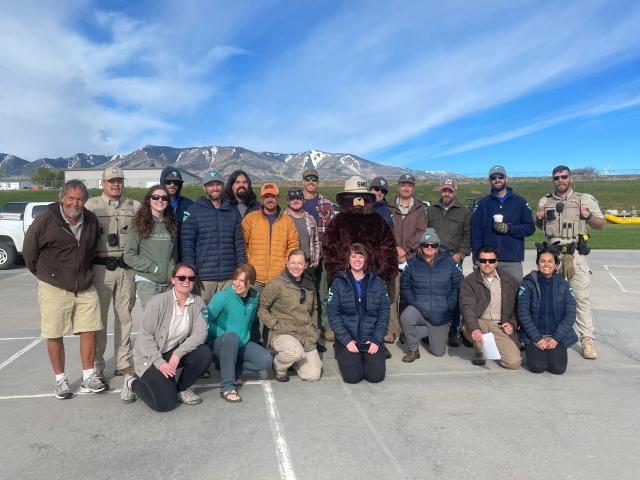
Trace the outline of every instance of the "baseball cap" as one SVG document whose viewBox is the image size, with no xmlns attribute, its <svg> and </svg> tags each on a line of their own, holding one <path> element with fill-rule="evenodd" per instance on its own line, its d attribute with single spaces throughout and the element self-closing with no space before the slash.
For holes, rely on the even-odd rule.
<svg viewBox="0 0 640 480">
<path fill-rule="evenodd" d="M 183 179 L 181 173 L 177 170 L 171 170 L 165 177 L 165 181 L 168 180 L 181 181 L 182 183 Z"/>
<path fill-rule="evenodd" d="M 410 174 L 407 173 L 402 175 L 399 178 L 398 183 L 404 183 L 402 182 L 410 183 L 414 185 L 415 185 L 416 181 L 414 176 Z"/>
<path fill-rule="evenodd" d="M 388 183 L 386 179 L 382 177 L 379 176 L 372 179 L 369 185 L 370 189 L 374 187 L 376 187 L 383 191 L 385 194 L 388 193 Z"/>
<path fill-rule="evenodd" d="M 303 171 L 302 179 L 303 178 L 307 176 L 312 176 L 319 177 L 318 172 L 315 168 L 308 168 Z"/>
<path fill-rule="evenodd" d="M 275 196 L 279 196 L 279 191 L 278 187 L 275 183 L 269 182 L 262 184 L 261 189 L 260 195 L 263 196 L 270 194 Z"/>
<path fill-rule="evenodd" d="M 492 167 L 491 167 L 489 171 L 489 177 L 494 174 L 501 174 L 505 176 L 508 176 L 504 167 L 500 165 L 496 165 Z"/>
<path fill-rule="evenodd" d="M 207 184 L 215 181 L 224 184 L 224 180 L 222 176 L 219 172 L 214 170 L 209 170 L 211 171 L 206 172 L 203 178 L 203 184 L 205 185 Z"/>
<path fill-rule="evenodd" d="M 452 190 L 457 193 L 457 181 L 453 178 L 446 178 L 440 181 L 440 190 L 447 188 Z"/>
<path fill-rule="evenodd" d="M 102 175 L 102 179 L 105 180 L 111 180 L 116 178 L 120 178 L 124 179 L 124 173 L 122 169 L 118 167 L 114 166 L 112 166 L 104 169 Z"/>
<path fill-rule="evenodd" d="M 292 188 L 288 190 L 287 195 L 287 199 L 296 198 L 302 198 L 304 197 L 303 192 L 300 188 Z"/>
<path fill-rule="evenodd" d="M 440 240 L 436 232 L 433 228 L 427 228 L 420 241 L 421 245 L 429 243 L 440 243 Z"/>
</svg>

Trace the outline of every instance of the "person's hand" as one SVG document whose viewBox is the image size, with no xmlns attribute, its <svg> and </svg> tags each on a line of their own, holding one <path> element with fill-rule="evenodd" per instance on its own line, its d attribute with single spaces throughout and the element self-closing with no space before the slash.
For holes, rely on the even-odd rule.
<svg viewBox="0 0 640 480">
<path fill-rule="evenodd" d="M 536 213 L 536 215 L 540 220 L 544 219 L 546 214 L 545 211 L 545 207 L 543 206 L 541 207 L 539 207 Z"/>
<path fill-rule="evenodd" d="M 482 333 L 480 329 L 476 329 L 471 332 L 472 340 L 473 338 L 474 342 L 481 344 L 483 343 L 483 338 Z"/>
<path fill-rule="evenodd" d="M 536 342 L 537 347 L 541 349 L 542 350 L 546 350 L 548 347 L 548 343 L 546 339 L 544 338 L 543 338 Z"/>
<path fill-rule="evenodd" d="M 587 207 L 581 206 L 580 208 L 580 212 L 581 218 L 586 220 L 586 219 L 590 217 L 591 213 L 589 209 Z"/>
<path fill-rule="evenodd" d="M 406 256 L 406 252 L 402 247 L 398 246 L 396 246 L 398 258 L 399 263 L 403 263 L 407 261 Z"/>
<path fill-rule="evenodd" d="M 512 324 L 508 322 L 505 322 L 501 324 L 501 326 L 506 335 L 510 335 L 512 334 L 514 330 Z"/>
<path fill-rule="evenodd" d="M 552 338 L 548 338 L 547 343 L 547 348 L 550 349 L 554 349 L 556 348 L 558 344 L 557 340 L 551 337 Z"/>
<path fill-rule="evenodd" d="M 460 263 L 462 260 L 462 256 L 458 253 L 454 253 L 452 256 L 453 260 L 457 263 Z"/>
<path fill-rule="evenodd" d="M 369 348 L 368 353 L 373 355 L 374 354 L 378 351 L 379 347 L 378 345 L 369 341 L 365 342 L 368 344 L 369 344 Z"/>
<path fill-rule="evenodd" d="M 180 362 L 180 358 L 177 355 L 173 354 L 172 354 L 170 358 L 168 363 L 173 366 L 174 370 L 177 370 L 178 366 Z"/>
<path fill-rule="evenodd" d="M 161 365 L 160 364 L 159 370 L 166 378 L 170 378 L 175 376 L 176 374 L 176 369 L 170 363 L 166 362 Z"/>
<path fill-rule="evenodd" d="M 494 222 L 493 225 L 494 230 L 499 233 L 504 234 L 508 234 L 510 229 L 509 224 L 502 222 Z"/>
<path fill-rule="evenodd" d="M 358 353 L 358 348 L 355 340 L 351 340 L 346 346 L 347 350 L 352 353 Z"/>
</svg>

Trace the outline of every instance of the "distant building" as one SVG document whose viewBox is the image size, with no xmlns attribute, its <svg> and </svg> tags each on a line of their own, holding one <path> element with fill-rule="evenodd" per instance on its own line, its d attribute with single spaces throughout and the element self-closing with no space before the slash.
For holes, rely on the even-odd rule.
<svg viewBox="0 0 640 480">
<path fill-rule="evenodd" d="M 33 184 L 30 180 L 20 179 L 2 179 L 0 182 L 0 190 L 16 190 L 31 189 Z"/>
<path fill-rule="evenodd" d="M 125 178 L 125 186 L 132 187 L 147 188 L 155 184 L 159 183 L 160 175 L 162 168 L 133 168 L 129 169 L 123 169 Z M 88 188 L 101 188 L 102 173 L 103 168 L 97 169 L 73 169 L 65 170 L 65 182 L 72 179 L 82 180 Z M 201 178 L 180 168 L 175 168 L 181 172 L 185 185 L 194 184 L 201 184 Z"/>
</svg>

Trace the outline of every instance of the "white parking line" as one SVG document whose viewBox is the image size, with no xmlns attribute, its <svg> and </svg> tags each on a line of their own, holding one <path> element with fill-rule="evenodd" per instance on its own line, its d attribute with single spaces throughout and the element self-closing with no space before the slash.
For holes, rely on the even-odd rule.
<svg viewBox="0 0 640 480">
<path fill-rule="evenodd" d="M 284 434 L 284 430 L 281 421 L 271 386 L 271 382 L 262 380 L 262 384 L 269 413 L 269 417 L 272 433 L 275 443 L 279 469 L 281 478 L 285 480 L 295 480 L 296 478 L 292 463 L 288 446 Z"/>
<path fill-rule="evenodd" d="M 6 360 L 1 364 L 0 365 L 0 370 L 1 370 L 23 354 L 35 346 L 42 341 L 42 338 L 37 338 L 25 347 L 12 356 Z"/>
<path fill-rule="evenodd" d="M 28 340 L 41 339 L 41 340 L 45 339 L 43 337 L 29 336 L 27 337 L 12 337 L 0 338 L 0 341 L 7 341 Z M 64 338 L 79 338 L 79 336 L 77 335 L 68 335 L 63 337 Z M 138 332 L 132 332 L 131 335 L 138 335 Z M 113 336 L 114 334 L 112 333 L 108 333 L 107 336 Z"/>
<path fill-rule="evenodd" d="M 606 270 L 609 275 L 619 287 L 623 294 L 624 293 L 632 293 L 625 289 L 623 285 L 618 279 L 610 270 L 608 265 L 603 265 L 604 269 Z M 610 265 L 613 267 L 617 267 L 618 266 Z"/>
</svg>

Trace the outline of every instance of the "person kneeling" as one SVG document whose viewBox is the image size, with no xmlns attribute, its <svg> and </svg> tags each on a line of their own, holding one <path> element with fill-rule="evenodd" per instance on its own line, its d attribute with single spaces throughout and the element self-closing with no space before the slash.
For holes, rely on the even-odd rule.
<svg viewBox="0 0 640 480">
<path fill-rule="evenodd" d="M 288 255 L 285 271 L 265 286 L 261 296 L 258 316 L 268 329 L 268 343 L 277 353 L 273 362 L 276 381 L 284 382 L 289 381 L 288 368 L 293 365 L 302 380 L 315 381 L 320 380 L 322 364 L 316 346 L 318 338 L 317 331 L 317 307 L 314 283 L 312 278 L 305 270 L 307 265 L 305 253 L 298 248 Z"/>
<path fill-rule="evenodd" d="M 526 346 L 525 353 L 528 368 L 534 373 L 541 373 L 545 371 L 555 374 L 563 374 L 567 367 L 567 348 L 577 342 L 578 338 L 573 328 L 576 318 L 576 302 L 568 281 L 556 273 L 559 260 L 554 247 L 544 243 L 538 248 L 537 259 L 538 271 L 533 271 L 524 278 L 518 294 L 518 312 L 521 325 L 520 336 Z"/>
<path fill-rule="evenodd" d="M 232 403 L 240 402 L 241 398 L 237 390 L 242 384 L 241 375 L 259 372 L 270 368 L 272 358 L 268 351 L 258 344 L 249 340 L 252 324 L 256 317 L 259 301 L 257 292 L 252 287 L 256 279 L 256 272 L 253 266 L 245 263 L 236 268 L 231 278 L 232 285 L 216 293 L 209 304 L 208 311 L 209 333 L 208 344 L 213 353 L 214 359 L 219 365 L 221 373 L 220 396 L 226 401 Z"/>
<path fill-rule="evenodd" d="M 191 292 L 197 279 L 194 267 L 179 262 L 174 268 L 171 277 L 172 289 L 151 298 L 144 311 L 141 329 L 134 346 L 133 357 L 136 376 L 129 374 L 124 376 L 120 399 L 125 403 L 132 403 L 138 396 L 153 410 L 161 412 L 172 410 L 178 402 L 190 405 L 200 404 L 202 400 L 193 390 L 192 386 L 211 363 L 212 355 L 210 350 L 204 343 L 207 336 L 207 324 L 203 316 L 206 305 L 201 297 L 192 295 Z M 183 370 L 176 382 L 177 370 L 181 366 Z"/>
<path fill-rule="evenodd" d="M 364 379 L 372 383 L 380 382 L 384 379 L 386 370 L 384 349 L 379 347 L 383 344 L 389 321 L 390 305 L 384 281 L 374 272 L 367 272 L 368 253 L 362 244 L 354 243 L 348 250 L 346 258 L 348 266 L 347 271 L 337 273 L 330 290 L 328 302 L 328 315 L 330 324 L 336 338 L 334 345 L 335 355 L 343 380 L 347 383 L 357 383 Z"/>
</svg>

